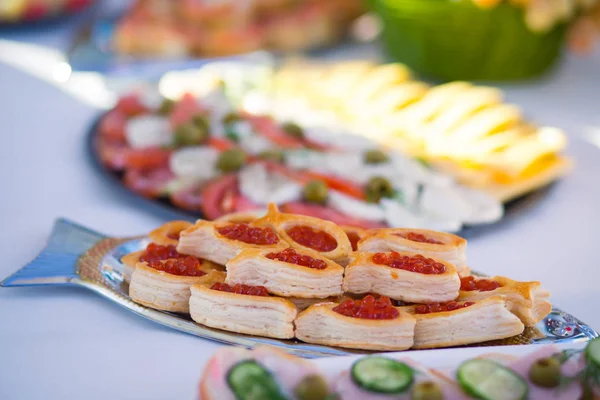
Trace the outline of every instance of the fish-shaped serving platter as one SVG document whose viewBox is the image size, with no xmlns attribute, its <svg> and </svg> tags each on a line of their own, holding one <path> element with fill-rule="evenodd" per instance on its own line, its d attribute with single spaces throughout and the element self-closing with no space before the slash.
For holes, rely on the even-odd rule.
<svg viewBox="0 0 600 400">
<path fill-rule="evenodd" d="M 111 238 L 91 230 L 65 219 L 58 219 L 55 223 L 50 237 L 46 246 L 38 256 L 24 267 L 3 281 L 0 285 L 6 287 L 53 285 L 77 285 L 91 290 L 120 305 L 133 313 L 170 328 L 206 339 L 228 344 L 250 348 L 263 344 L 275 346 L 295 355 L 307 358 L 370 353 L 368 351 L 350 350 L 327 346 L 309 344 L 294 340 L 279 340 L 222 331 L 197 324 L 187 315 L 160 311 L 145 307 L 130 300 L 128 284 L 124 281 L 124 266 L 120 260 L 124 255 L 145 248 L 149 241 L 147 237 L 119 238 Z M 477 344 L 476 346 L 514 345 L 585 342 L 599 336 L 597 332 L 572 315 L 555 307 L 549 315 L 535 327 L 526 329 L 522 334 L 511 338 Z"/>
</svg>

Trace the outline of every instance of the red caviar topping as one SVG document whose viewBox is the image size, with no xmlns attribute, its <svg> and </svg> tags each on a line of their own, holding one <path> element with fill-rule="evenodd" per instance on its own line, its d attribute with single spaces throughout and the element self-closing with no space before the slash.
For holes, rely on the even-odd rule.
<svg viewBox="0 0 600 400">
<path fill-rule="evenodd" d="M 169 259 L 181 258 L 185 256 L 177 252 L 176 246 L 171 245 L 165 246 L 154 243 L 150 243 L 146 248 L 145 252 L 140 256 L 139 261 L 144 262 L 163 261 Z"/>
<path fill-rule="evenodd" d="M 476 279 L 472 276 L 468 276 L 461 279 L 461 285 L 460 290 L 465 291 L 491 291 L 496 289 L 502 286 L 497 282 L 493 280 L 485 279 Z"/>
<path fill-rule="evenodd" d="M 417 305 L 415 308 L 415 314 L 425 314 L 432 313 L 445 312 L 452 311 L 468 307 L 474 304 L 474 302 L 463 302 L 449 301 L 451 302 Z"/>
<path fill-rule="evenodd" d="M 184 276 L 193 276 L 200 277 L 205 275 L 206 273 L 200 269 L 200 260 L 195 257 L 189 256 L 183 256 L 180 258 L 172 258 L 165 261 L 154 260 L 148 263 L 151 268 L 175 275 Z"/>
<path fill-rule="evenodd" d="M 413 256 L 401 255 L 395 251 L 390 253 L 377 253 L 373 255 L 373 261 L 377 264 L 386 265 L 390 267 L 425 274 L 443 274 L 446 270 L 445 265 L 430 258 L 427 258 L 419 254 Z"/>
<path fill-rule="evenodd" d="M 337 242 L 335 238 L 327 232 L 320 230 L 315 230 L 307 226 L 295 226 L 285 232 L 296 242 L 306 247 L 323 252 L 328 252 L 334 250 L 337 246 Z"/>
<path fill-rule="evenodd" d="M 298 265 L 310 268 L 322 270 L 328 267 L 325 261 L 311 257 L 307 255 L 301 255 L 293 249 L 289 248 L 277 253 L 270 253 L 265 256 L 272 260 L 276 260 L 284 262 Z"/>
<path fill-rule="evenodd" d="M 279 239 L 276 233 L 269 227 L 264 228 L 251 226 L 245 223 L 240 223 L 229 225 L 216 229 L 220 234 L 230 239 L 240 241 L 251 244 L 264 245 L 275 244 L 279 242 Z"/>
<path fill-rule="evenodd" d="M 422 234 L 414 232 L 410 232 L 406 233 L 402 233 L 396 234 L 399 236 L 411 241 L 423 243 L 436 244 L 443 244 L 443 242 L 430 238 Z"/>
<path fill-rule="evenodd" d="M 214 290 L 232 293 L 244 295 L 261 296 L 265 297 L 269 296 L 267 289 L 263 286 L 253 286 L 241 284 L 235 284 L 233 287 L 225 283 L 216 283 L 212 285 L 211 289 Z"/>
<path fill-rule="evenodd" d="M 357 244 L 360 239 L 360 237 L 357 233 L 352 231 L 347 231 L 346 234 L 351 244 L 352 248 L 353 251 L 357 251 Z"/>
<path fill-rule="evenodd" d="M 387 297 L 382 296 L 377 299 L 371 295 L 367 295 L 361 300 L 356 300 L 348 299 L 333 308 L 334 311 L 342 315 L 355 318 L 384 320 L 382 319 L 393 319 L 399 316 L 399 311 L 393 307 L 391 300 Z"/>
</svg>

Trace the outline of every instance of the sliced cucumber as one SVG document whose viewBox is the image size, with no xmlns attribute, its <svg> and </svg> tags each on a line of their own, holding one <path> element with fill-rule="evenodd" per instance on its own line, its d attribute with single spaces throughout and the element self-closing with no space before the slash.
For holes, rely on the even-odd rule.
<svg viewBox="0 0 600 400">
<path fill-rule="evenodd" d="M 461 364 L 457 372 L 457 378 L 462 388 L 469 394 L 483 400 L 523 400 L 527 398 L 528 392 L 528 385 L 524 379 L 512 371 L 501 364 L 491 360 L 481 359 L 473 359 L 465 362 Z"/>
<path fill-rule="evenodd" d="M 589 342 L 585 350 L 585 354 L 588 361 L 592 362 L 595 366 L 600 368 L 600 338 L 596 338 Z"/>
<path fill-rule="evenodd" d="M 413 381 L 414 372 L 412 368 L 401 362 L 389 358 L 374 356 L 361 358 L 353 364 L 351 371 L 352 378 L 356 384 L 367 391 L 379 393 L 395 394 L 403 392 L 409 388 Z"/>
<path fill-rule="evenodd" d="M 262 366 L 253 360 L 246 360 L 235 364 L 229 371 L 227 377 L 227 382 L 234 394 L 237 400 L 286 400 L 285 396 L 281 394 L 278 384 L 269 372 Z"/>
</svg>

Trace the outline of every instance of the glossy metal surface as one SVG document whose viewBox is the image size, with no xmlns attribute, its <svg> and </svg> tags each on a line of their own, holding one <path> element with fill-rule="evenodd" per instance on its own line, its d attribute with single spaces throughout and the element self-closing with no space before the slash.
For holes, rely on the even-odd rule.
<svg viewBox="0 0 600 400">
<path fill-rule="evenodd" d="M 267 344 L 279 347 L 288 352 L 306 358 L 367 353 L 367 351 L 357 351 L 304 343 L 294 340 L 277 340 L 228 332 L 210 328 L 195 323 L 186 315 L 159 311 L 142 306 L 131 301 L 128 294 L 128 286 L 123 277 L 123 265 L 119 260 L 126 254 L 144 248 L 148 242 L 146 238 L 129 238 L 123 239 L 109 238 L 67 220 L 61 219 L 56 222 L 47 246 L 34 260 L 2 282 L 1 286 L 72 285 L 79 285 L 91 290 L 122 306 L 136 314 L 160 324 L 192 335 L 226 344 L 248 347 L 253 347 L 260 344 Z M 556 308 L 535 328 L 526 330 L 523 334 L 512 338 L 480 344 L 480 346 L 549 343 L 569 343 L 587 341 L 598 336 L 597 332 L 570 314 Z"/>
</svg>

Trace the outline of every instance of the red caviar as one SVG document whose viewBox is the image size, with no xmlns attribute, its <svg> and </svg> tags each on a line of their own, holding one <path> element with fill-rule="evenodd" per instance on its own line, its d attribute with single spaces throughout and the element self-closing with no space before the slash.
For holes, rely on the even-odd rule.
<svg viewBox="0 0 600 400">
<path fill-rule="evenodd" d="M 436 303 L 419 305 L 415 306 L 415 314 L 425 314 L 441 312 L 445 312 L 452 311 L 468 307 L 476 303 L 473 302 L 463 302 L 449 301 L 451 302 L 440 303 Z"/>
<path fill-rule="evenodd" d="M 327 268 L 327 265 L 325 261 L 311 257 L 307 255 L 303 255 L 298 253 L 293 249 L 289 248 L 277 253 L 270 253 L 265 256 L 272 260 L 276 260 L 284 262 L 298 265 L 310 268 L 322 270 Z"/>
<path fill-rule="evenodd" d="M 263 286 L 253 286 L 242 284 L 235 284 L 234 286 L 224 283 L 214 283 L 210 289 L 220 291 L 226 292 L 244 295 L 261 296 L 265 297 L 269 296 L 267 289 Z"/>
<path fill-rule="evenodd" d="M 423 243 L 434 244 L 443 244 L 443 242 L 430 238 L 422 234 L 414 232 L 407 232 L 409 233 L 404 233 L 396 234 L 399 236 L 411 241 Z"/>
<path fill-rule="evenodd" d="M 357 251 L 357 244 L 360 239 L 360 236 L 355 232 L 351 231 L 347 231 L 346 234 L 351 244 L 352 248 L 353 251 Z"/>
<path fill-rule="evenodd" d="M 245 223 L 240 223 L 236 224 L 228 225 L 217 229 L 218 233 L 230 239 L 240 241 L 251 244 L 264 245 L 275 244 L 279 242 L 279 239 L 276 233 L 269 227 L 264 228 L 251 226 Z"/>
<path fill-rule="evenodd" d="M 461 285 L 460 290 L 465 291 L 491 291 L 496 289 L 502 286 L 497 282 L 493 280 L 485 279 L 476 279 L 472 276 L 469 276 L 461 278 Z"/>
<path fill-rule="evenodd" d="M 332 310 L 342 315 L 355 318 L 368 319 L 374 319 L 381 320 L 398 318 L 399 312 L 392 304 L 391 300 L 387 297 L 382 296 L 377 299 L 371 295 L 367 295 L 361 300 L 354 300 L 350 299 L 346 300 L 335 307 Z"/>
<path fill-rule="evenodd" d="M 146 248 L 145 252 L 141 255 L 139 261 L 144 262 L 163 261 L 169 259 L 173 259 L 185 257 L 185 256 L 177 252 L 176 246 L 171 245 L 165 246 L 154 243 L 150 243 Z"/>
<path fill-rule="evenodd" d="M 446 270 L 445 265 L 430 258 L 427 258 L 419 254 L 412 256 L 402 255 L 396 252 L 392 252 L 390 253 L 377 253 L 373 255 L 373 261 L 377 264 L 386 265 L 390 267 L 425 274 L 443 274 Z"/>
<path fill-rule="evenodd" d="M 195 257 L 189 256 L 183 256 L 180 258 L 172 258 L 165 261 L 154 260 L 148 263 L 151 268 L 175 275 L 184 276 L 193 276 L 200 277 L 205 275 L 206 273 L 200 269 L 200 260 Z"/>
<path fill-rule="evenodd" d="M 296 242 L 306 247 L 323 252 L 328 252 L 334 250 L 337 246 L 337 242 L 335 238 L 327 232 L 320 230 L 315 230 L 308 226 L 295 226 L 285 232 Z"/>
</svg>

